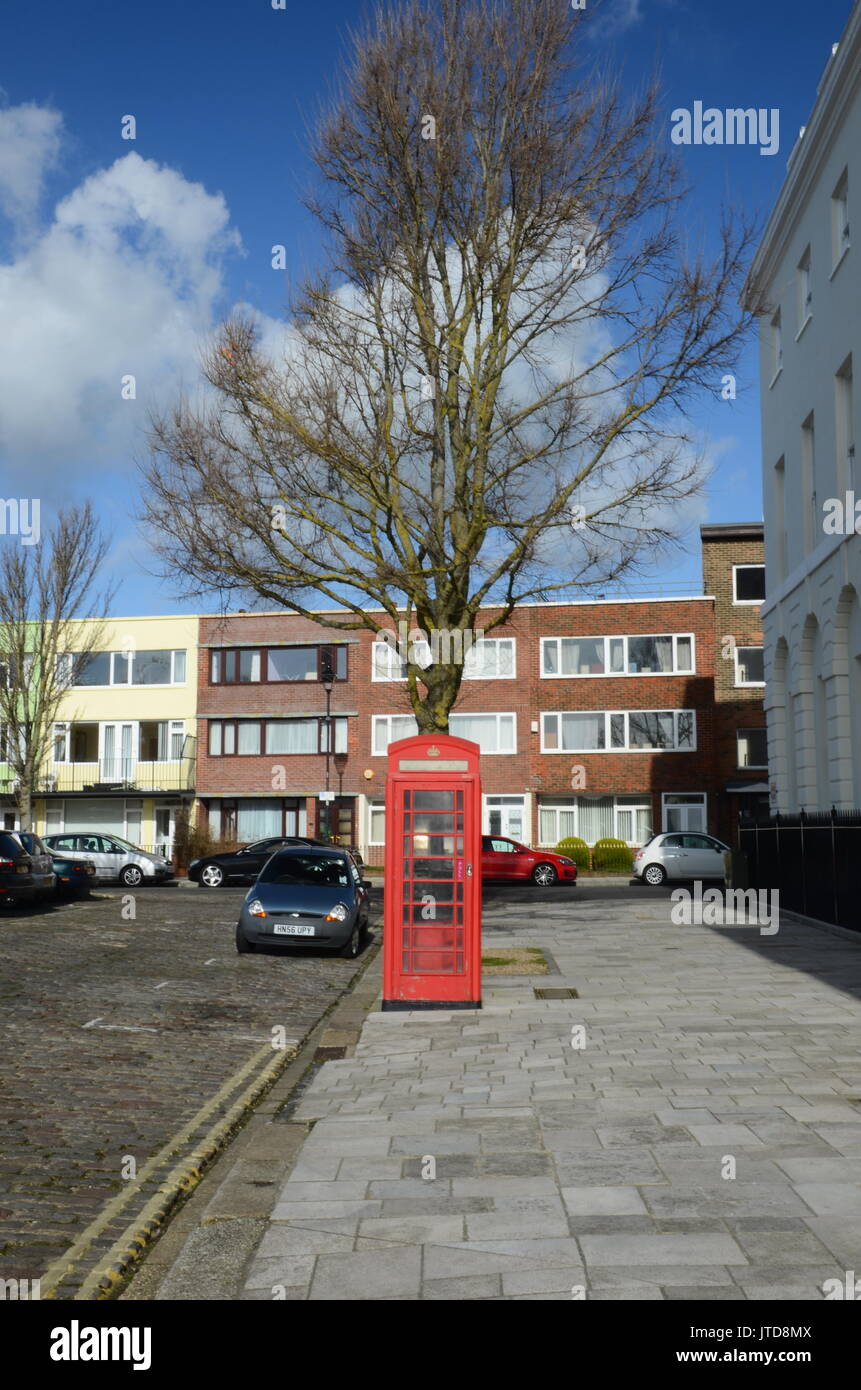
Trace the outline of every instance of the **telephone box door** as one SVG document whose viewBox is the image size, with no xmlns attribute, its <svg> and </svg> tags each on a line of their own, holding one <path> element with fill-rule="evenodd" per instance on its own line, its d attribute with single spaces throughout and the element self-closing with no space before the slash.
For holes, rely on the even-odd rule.
<svg viewBox="0 0 861 1390">
<path fill-rule="evenodd" d="M 475 748 L 475 767 L 471 758 L 469 775 L 390 776 L 387 799 L 386 910 L 385 938 L 386 956 L 384 1007 L 416 1007 L 477 1006 L 480 1001 L 480 930 L 481 890 L 480 789 Z"/>
</svg>

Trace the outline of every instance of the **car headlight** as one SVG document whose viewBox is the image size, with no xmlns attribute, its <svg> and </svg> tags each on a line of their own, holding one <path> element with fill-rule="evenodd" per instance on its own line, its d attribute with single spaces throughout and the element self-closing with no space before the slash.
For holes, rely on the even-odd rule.
<svg viewBox="0 0 861 1390">
<path fill-rule="evenodd" d="M 267 914 L 259 898 L 255 898 L 249 903 L 248 908 L 249 915 L 257 917 L 265 918 Z"/>
<path fill-rule="evenodd" d="M 558 862 L 564 865 L 569 866 L 573 865 L 576 862 L 571 859 L 564 857 L 560 857 Z"/>
<path fill-rule="evenodd" d="M 347 919 L 349 909 L 344 903 L 338 903 L 326 914 L 325 921 L 337 921 L 341 922 Z"/>
</svg>

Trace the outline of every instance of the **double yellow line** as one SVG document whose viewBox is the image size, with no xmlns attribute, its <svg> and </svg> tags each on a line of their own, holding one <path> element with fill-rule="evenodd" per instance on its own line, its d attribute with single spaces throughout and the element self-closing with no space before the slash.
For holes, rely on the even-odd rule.
<svg viewBox="0 0 861 1390">
<path fill-rule="evenodd" d="M 43 1299 L 56 1297 L 64 1281 L 74 1273 L 96 1239 L 140 1193 L 141 1189 L 254 1072 L 255 1076 L 229 1108 L 211 1126 L 193 1150 L 172 1167 L 144 1207 L 84 1281 L 74 1298 L 82 1301 L 106 1296 L 126 1275 L 158 1231 L 179 1199 L 193 1189 L 240 1119 L 297 1054 L 298 1048 L 294 1046 L 279 1050 L 273 1058 L 271 1044 L 267 1044 L 253 1054 L 247 1063 L 229 1078 L 204 1105 L 125 1185 L 65 1253 L 52 1263 L 41 1278 Z"/>
</svg>

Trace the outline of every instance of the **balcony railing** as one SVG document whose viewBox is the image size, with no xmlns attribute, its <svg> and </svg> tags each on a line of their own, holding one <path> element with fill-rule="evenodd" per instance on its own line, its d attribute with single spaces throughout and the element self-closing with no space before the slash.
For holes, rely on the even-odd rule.
<svg viewBox="0 0 861 1390">
<path fill-rule="evenodd" d="M 134 759 L 115 758 L 83 763 L 54 763 L 50 771 L 40 778 L 35 790 L 37 794 L 84 792 L 99 794 L 114 791 L 126 791 L 130 793 L 156 793 L 194 790 L 194 758 L 147 762 Z"/>
</svg>

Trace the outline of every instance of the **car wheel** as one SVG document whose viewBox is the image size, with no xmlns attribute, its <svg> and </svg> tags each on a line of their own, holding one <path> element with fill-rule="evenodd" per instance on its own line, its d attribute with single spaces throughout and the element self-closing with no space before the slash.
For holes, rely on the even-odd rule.
<svg viewBox="0 0 861 1390">
<path fill-rule="evenodd" d="M 359 955 L 360 949 L 360 930 L 358 925 L 354 927 L 348 940 L 340 950 L 340 955 L 345 958 L 354 959 Z"/>
<path fill-rule="evenodd" d="M 143 879 L 143 873 L 140 867 L 135 864 L 128 864 L 121 870 L 120 877 L 120 882 L 127 887 L 135 887 L 139 886 Z"/>
<path fill-rule="evenodd" d="M 237 925 L 236 932 L 236 951 L 241 954 L 248 953 L 253 953 L 254 948 L 247 940 L 244 936 L 239 925 Z"/>
<path fill-rule="evenodd" d="M 551 886 L 557 881 L 558 877 L 557 871 L 553 865 L 548 863 L 542 863 L 535 866 L 532 872 L 532 878 L 535 883 L 540 886 Z"/>
<path fill-rule="evenodd" d="M 667 875 L 666 869 L 661 864 L 653 863 L 646 867 L 642 875 L 643 881 L 652 886 L 660 886 L 666 881 Z"/>
<path fill-rule="evenodd" d="M 212 889 L 221 887 L 224 881 L 224 873 L 221 867 L 216 864 L 207 864 L 202 869 L 199 876 L 199 882 L 200 886 Z"/>
</svg>

